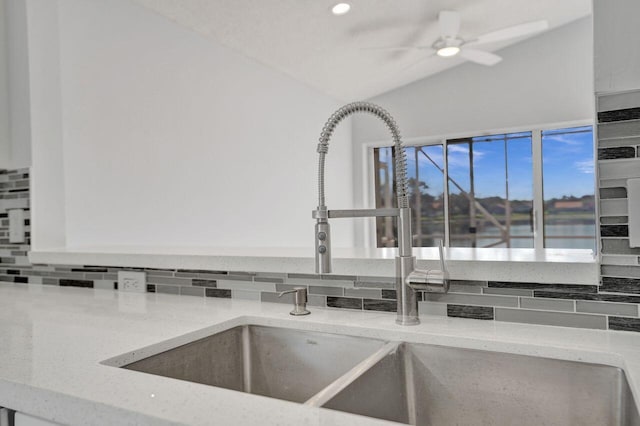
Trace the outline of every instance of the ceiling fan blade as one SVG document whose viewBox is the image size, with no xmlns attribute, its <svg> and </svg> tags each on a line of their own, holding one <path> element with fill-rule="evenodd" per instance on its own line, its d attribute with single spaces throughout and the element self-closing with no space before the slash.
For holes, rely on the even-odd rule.
<svg viewBox="0 0 640 426">
<path fill-rule="evenodd" d="M 374 46 L 370 47 L 361 47 L 358 49 L 363 50 L 419 50 L 432 49 L 432 47 L 430 46 Z"/>
<path fill-rule="evenodd" d="M 435 52 L 431 52 L 419 60 L 408 65 L 402 68 L 396 72 L 401 73 L 408 70 L 413 68 L 423 63 L 435 55 Z"/>
<path fill-rule="evenodd" d="M 460 28 L 460 14 L 455 11 L 441 11 L 439 14 L 438 24 L 441 37 L 455 37 L 458 35 Z"/>
<path fill-rule="evenodd" d="M 462 48 L 459 54 L 464 58 L 468 60 L 479 64 L 488 66 L 492 66 L 500 62 L 502 59 L 501 57 L 492 53 L 486 51 L 474 49 L 470 49 Z"/>
<path fill-rule="evenodd" d="M 476 38 L 469 43 L 474 45 L 478 44 L 495 42 L 523 36 L 546 30 L 549 26 L 547 20 L 540 20 L 513 26 L 487 33 Z"/>
</svg>

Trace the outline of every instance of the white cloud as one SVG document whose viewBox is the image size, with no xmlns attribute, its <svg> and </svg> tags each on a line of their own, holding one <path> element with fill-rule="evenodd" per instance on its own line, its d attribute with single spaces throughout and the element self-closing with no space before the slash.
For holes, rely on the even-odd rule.
<svg viewBox="0 0 640 426">
<path fill-rule="evenodd" d="M 574 146 L 577 145 L 582 145 L 583 143 L 582 141 L 576 138 L 572 135 L 562 134 L 558 134 L 554 135 L 544 135 L 544 141 L 552 141 Z"/>
<path fill-rule="evenodd" d="M 591 160 L 587 160 L 583 161 L 578 161 L 574 162 L 574 167 L 582 173 L 587 174 L 593 174 L 594 172 L 594 162 Z"/>
</svg>

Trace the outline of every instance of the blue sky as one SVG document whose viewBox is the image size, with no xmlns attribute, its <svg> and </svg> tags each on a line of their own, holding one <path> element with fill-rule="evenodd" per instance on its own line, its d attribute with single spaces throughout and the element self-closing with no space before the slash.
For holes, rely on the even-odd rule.
<svg viewBox="0 0 640 426">
<path fill-rule="evenodd" d="M 531 137 L 527 133 L 511 134 L 518 137 L 510 138 L 507 143 L 507 153 L 501 136 L 483 138 L 474 142 L 474 159 L 475 189 L 477 197 L 499 196 L 505 198 L 505 153 L 508 159 L 509 197 L 513 200 L 532 200 L 532 168 Z M 543 133 L 543 186 L 545 199 L 558 198 L 566 195 L 580 197 L 594 192 L 594 168 L 592 132 L 583 127 L 575 129 L 583 132 L 548 131 Z M 466 190 L 469 190 L 469 146 L 466 142 L 459 144 L 449 144 L 449 176 Z M 436 196 L 443 192 L 443 176 L 424 155 L 420 154 L 418 160 L 421 181 L 426 181 L 429 187 L 428 193 Z M 422 148 L 442 168 L 444 166 L 442 146 L 430 146 Z M 413 147 L 407 148 L 408 172 L 410 178 L 415 177 L 416 166 Z M 460 192 L 451 184 L 449 190 L 453 193 Z M 380 160 L 384 160 L 383 151 Z"/>
</svg>

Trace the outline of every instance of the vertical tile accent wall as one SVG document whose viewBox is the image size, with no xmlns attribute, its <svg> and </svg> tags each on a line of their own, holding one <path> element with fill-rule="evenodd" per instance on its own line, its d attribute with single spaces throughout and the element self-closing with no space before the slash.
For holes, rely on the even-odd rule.
<svg viewBox="0 0 640 426">
<path fill-rule="evenodd" d="M 16 275 L 9 281 L 28 283 L 27 279 L 23 277 L 17 277 L 17 270 L 30 267 L 27 256 L 27 253 L 30 247 L 30 216 L 29 169 L 21 169 L 9 171 L 0 169 L 0 281 L 9 274 L 9 270 L 3 268 L 12 264 L 11 275 Z M 26 237 L 25 243 L 20 244 L 11 244 L 9 241 L 9 225 L 8 212 L 12 209 L 23 209 L 25 212 L 24 216 Z"/>
<path fill-rule="evenodd" d="M 598 176 L 601 268 L 601 281 L 600 292 L 613 300 L 617 298 L 632 299 L 640 295 L 640 247 L 631 247 L 629 236 L 629 225 L 631 221 L 639 221 L 640 217 L 629 216 L 629 179 L 640 178 L 640 91 L 601 95 L 597 96 L 597 156 Z M 609 329 L 626 329 L 640 326 L 639 319 L 609 317 Z"/>
</svg>

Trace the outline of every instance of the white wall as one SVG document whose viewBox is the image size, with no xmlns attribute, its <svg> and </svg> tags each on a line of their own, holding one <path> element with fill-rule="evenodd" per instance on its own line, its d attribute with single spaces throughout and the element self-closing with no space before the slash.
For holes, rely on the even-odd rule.
<svg viewBox="0 0 640 426">
<path fill-rule="evenodd" d="M 0 169 L 9 168 L 10 150 L 9 105 L 8 99 L 9 97 L 8 86 L 8 38 L 7 21 L 6 4 L 5 0 L 0 0 Z"/>
<path fill-rule="evenodd" d="M 395 117 L 404 139 L 459 134 L 475 135 L 490 130 L 594 118 L 592 91 L 593 82 L 592 61 L 592 31 L 590 18 L 585 18 L 499 51 L 504 60 L 496 66 L 488 67 L 467 63 L 371 99 L 386 109 Z M 353 121 L 355 202 L 358 207 L 373 207 L 363 205 L 362 155 L 364 143 L 389 139 L 387 130 L 366 117 L 355 117 Z M 364 245 L 364 237 L 358 231 L 356 238 L 356 245 Z"/>
<path fill-rule="evenodd" d="M 637 21 L 640 14 L 640 2 L 636 0 L 617 0 L 613 2 L 606 0 L 594 0 L 594 14 L 596 18 L 594 22 L 595 44 L 595 93 L 617 92 L 640 89 L 640 26 Z"/>
<path fill-rule="evenodd" d="M 26 4 L 25 0 L 0 0 L 0 168 L 14 169 L 27 167 L 31 165 L 30 129 L 29 112 L 29 77 L 27 39 Z"/>
<path fill-rule="evenodd" d="M 9 106 L 11 153 L 11 168 L 22 168 L 31 166 L 30 92 L 29 83 L 30 75 L 28 49 L 27 8 L 27 0 L 5 0 L 7 5 L 8 55 Z"/>
<path fill-rule="evenodd" d="M 61 100 L 57 2 L 50 0 L 28 0 L 25 11 L 28 18 L 28 63 L 27 85 L 30 89 L 30 96 L 24 105 L 30 108 L 27 112 L 29 137 L 32 141 L 33 159 L 31 174 L 31 209 L 32 249 L 38 249 L 65 246 L 65 228 L 66 224 L 65 209 L 64 164 Z"/>
<path fill-rule="evenodd" d="M 65 201 L 66 245 L 70 247 L 95 245 L 216 246 L 312 246 L 313 224 L 310 211 L 316 206 L 316 142 L 324 122 L 339 105 L 335 101 L 291 79 L 124 0 L 28 0 L 43 9 L 42 1 L 59 4 L 59 33 L 60 101 L 62 108 L 63 159 L 55 164 L 64 170 L 64 192 L 59 194 Z M 331 206 L 347 208 L 352 206 L 350 122 L 335 135 L 328 161 L 328 199 Z M 336 245 L 351 245 L 354 226 L 346 221 L 335 226 Z M 34 180 L 38 179 L 39 157 L 48 151 L 34 136 Z M 56 238 L 50 242 L 39 239 L 38 250 L 61 242 Z M 34 192 L 37 210 L 42 191 Z M 55 102 L 56 93 L 48 93 L 47 100 Z"/>
</svg>

